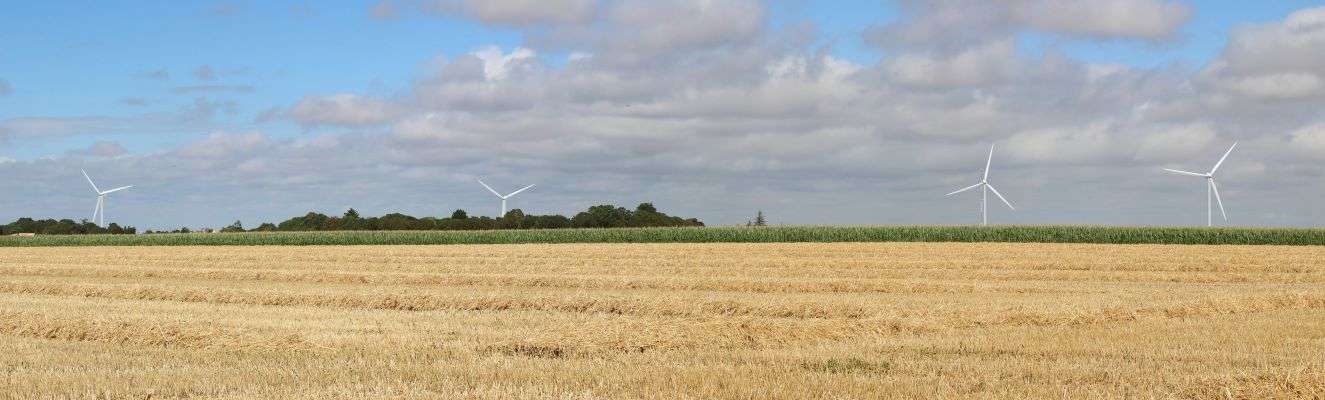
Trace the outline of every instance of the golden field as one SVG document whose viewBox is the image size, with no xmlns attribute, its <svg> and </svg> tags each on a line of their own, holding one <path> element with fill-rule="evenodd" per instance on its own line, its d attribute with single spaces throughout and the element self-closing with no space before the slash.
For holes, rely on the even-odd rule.
<svg viewBox="0 0 1325 400">
<path fill-rule="evenodd" d="M 0 248 L 0 398 L 279 398 L 832 399 L 913 398 L 1325 398 L 1325 247 L 1012 244 L 843 243 L 839 244 L 616 244 L 284 247 L 102 247 Z"/>
</svg>

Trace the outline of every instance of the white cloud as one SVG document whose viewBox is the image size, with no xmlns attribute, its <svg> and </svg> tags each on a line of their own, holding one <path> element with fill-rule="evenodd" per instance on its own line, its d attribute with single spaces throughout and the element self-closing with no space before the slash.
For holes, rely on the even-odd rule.
<svg viewBox="0 0 1325 400">
<path fill-rule="evenodd" d="M 0 130 L 9 135 L 28 136 L 65 136 L 77 134 L 85 134 L 103 130 L 119 131 L 124 129 L 124 120 L 108 117 L 19 117 L 0 121 Z"/>
<path fill-rule="evenodd" d="M 571 52 L 567 58 L 568 62 L 573 63 L 592 59 L 593 55 L 592 53 L 580 52 Z"/>
<path fill-rule="evenodd" d="M 706 48 L 751 38 L 762 29 L 765 11 L 762 5 L 752 0 L 624 0 L 617 2 L 607 13 L 609 22 L 619 29 L 611 33 L 615 48 L 619 51 L 627 48 L 642 49 L 655 52 L 662 52 L 680 49 Z"/>
<path fill-rule="evenodd" d="M 926 86 L 975 86 L 998 83 L 1008 80 L 1015 74 L 1026 67 L 1016 53 L 1015 46 L 1011 40 L 1003 40 L 964 50 L 956 54 L 945 56 L 930 54 L 903 54 L 886 62 L 887 69 L 898 81 L 908 84 Z"/>
<path fill-rule="evenodd" d="M 1306 152 L 1312 157 L 1318 159 L 1325 159 L 1325 123 L 1321 123 L 1303 127 L 1290 134 L 1290 143 L 1293 147 Z"/>
<path fill-rule="evenodd" d="M 1047 0 L 1001 0 L 979 1 L 953 0 L 898 0 L 903 17 L 886 26 L 866 32 L 866 41 L 886 47 L 949 52 L 965 47 L 977 46 L 989 41 L 1007 40 L 1021 32 L 1034 31 L 1074 38 L 1160 41 L 1172 39 L 1192 15 L 1191 7 L 1177 2 L 1161 0 L 1121 0 L 1099 1 Z"/>
<path fill-rule="evenodd" d="M 1325 45 L 1325 6 L 1293 12 L 1282 21 L 1242 27 L 1234 31 L 1229 39 L 1229 43 L 1221 57 L 1231 72 L 1237 74 L 1260 73 L 1271 71 L 1294 72 L 1319 72 L 1325 69 L 1325 52 L 1320 51 Z"/>
<path fill-rule="evenodd" d="M 1069 164 L 1078 163 L 1093 163 L 1113 157 L 1120 153 L 1118 144 L 1119 136 L 1109 122 L 1097 122 L 1086 126 L 1058 127 L 1034 130 L 1015 134 L 1008 139 L 1005 147 L 1014 159 L 1023 162 L 1044 164 L 1049 163 Z"/>
<path fill-rule="evenodd" d="M 507 78 L 510 71 L 512 69 L 521 67 L 524 62 L 535 57 L 536 53 L 532 50 L 522 47 L 518 47 L 508 54 L 503 54 L 500 48 L 494 46 L 490 46 L 473 53 L 474 56 L 483 61 L 483 73 L 486 80 L 501 80 Z"/>
<path fill-rule="evenodd" d="M 1176 2 L 1157 0 L 1120 0 L 1098 1 L 1050 0 L 1026 0 L 1022 1 L 1009 1 L 1013 8 L 1012 16 L 1018 21 L 1042 31 L 1071 35 L 1106 38 L 1129 38 L 1154 40 L 1170 38 L 1192 15 L 1192 7 Z"/>
<path fill-rule="evenodd" d="M 1144 133 L 1136 154 L 1138 160 L 1157 162 L 1172 162 L 1177 159 L 1196 155 L 1198 151 L 1209 148 L 1218 135 L 1208 123 L 1192 123 L 1171 127 L 1163 127 L 1156 131 Z"/>
<path fill-rule="evenodd" d="M 310 96 L 302 99 L 287 111 L 287 116 L 304 125 L 332 125 L 363 126 L 380 124 L 388 122 L 402 113 L 399 107 L 387 101 L 350 94 L 338 94 L 329 96 Z"/>
<path fill-rule="evenodd" d="M 1322 93 L 1323 84 L 1321 78 L 1316 75 L 1308 73 L 1276 73 L 1278 74 L 1261 75 L 1233 78 L 1229 78 L 1224 83 L 1226 87 L 1247 96 L 1262 99 L 1297 99 L 1310 97 Z"/>
<path fill-rule="evenodd" d="M 578 24 L 587 23 L 594 17 L 598 2 L 594 0 L 439 0 L 431 3 L 431 9 L 446 13 L 463 15 L 487 23 L 522 27 L 552 24 Z"/>
<path fill-rule="evenodd" d="M 220 132 L 215 132 L 203 139 L 174 150 L 175 154 L 194 159 L 229 159 L 233 157 L 244 157 L 273 144 L 265 135 L 259 132 L 234 133 Z"/>
<path fill-rule="evenodd" d="M 1282 21 L 1241 27 L 1232 33 L 1228 44 L 1219 59 L 1209 65 L 1201 74 L 1202 80 L 1211 86 L 1256 99 L 1308 99 L 1325 94 L 1325 42 L 1325 6 L 1294 12 Z"/>
<path fill-rule="evenodd" d="M 517 48 L 506 54 L 500 48 L 493 46 L 460 57 L 441 66 L 435 75 L 414 83 L 413 96 L 425 107 L 459 110 L 521 110 L 529 108 L 543 97 L 546 88 L 541 85 L 529 83 L 542 83 L 537 80 L 544 77 L 545 67 L 534 51 L 524 48 Z"/>
<path fill-rule="evenodd" d="M 123 156 L 129 153 L 123 146 L 116 142 L 110 141 L 97 141 L 88 147 L 71 151 L 67 153 L 74 156 L 109 158 Z"/>
</svg>

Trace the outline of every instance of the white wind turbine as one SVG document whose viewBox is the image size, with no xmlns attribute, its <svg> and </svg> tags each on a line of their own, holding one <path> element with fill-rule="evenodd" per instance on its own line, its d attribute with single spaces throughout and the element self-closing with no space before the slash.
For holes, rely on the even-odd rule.
<svg viewBox="0 0 1325 400">
<path fill-rule="evenodd" d="M 988 192 L 991 191 L 1012 210 L 1015 211 L 1015 209 L 988 181 L 994 146 L 991 144 L 991 148 L 982 180 L 978 183 L 962 189 L 949 193 L 944 196 L 949 196 L 970 190 L 978 187 L 982 188 L 982 200 L 981 205 L 982 225 L 988 225 L 987 211 L 987 204 Z"/>
<path fill-rule="evenodd" d="M 1227 217 L 1213 176 L 1236 146 L 1236 141 L 1225 153 L 1208 173 L 1198 173 L 1186 171 L 1165 168 L 1164 170 L 1170 172 L 1178 174 L 1187 175 L 1205 178 L 1207 182 L 1207 226 L 1213 226 L 1211 196 L 1213 195 L 1214 201 L 1218 203 L 1223 219 L 1227 222 Z"/>
<path fill-rule="evenodd" d="M 107 194 L 131 188 L 133 185 L 125 186 L 105 191 L 101 191 L 95 184 L 85 170 L 81 170 L 83 174 L 97 195 L 97 201 L 92 218 L 92 221 L 98 226 L 105 226 L 104 218 L 105 219 L 104 211 L 105 199 Z"/>
<path fill-rule="evenodd" d="M 535 186 L 532 184 L 520 189 L 505 195 L 502 195 L 489 186 L 480 179 L 482 178 L 477 178 L 478 182 L 482 185 L 488 190 L 495 195 L 501 199 L 501 213 L 498 217 L 503 217 L 506 213 L 506 206 L 507 208 L 506 200 L 511 197 L 526 190 Z"/>
</svg>

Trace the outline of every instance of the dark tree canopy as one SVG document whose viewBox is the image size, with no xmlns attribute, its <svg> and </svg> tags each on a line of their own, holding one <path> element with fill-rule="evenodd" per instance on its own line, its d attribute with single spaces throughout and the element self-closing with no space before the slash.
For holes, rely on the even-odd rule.
<svg viewBox="0 0 1325 400">
<path fill-rule="evenodd" d="M 463 210 L 456 210 L 447 218 L 425 217 L 419 218 L 399 213 L 392 213 L 377 217 L 364 217 L 352 208 L 339 217 L 312 212 L 277 223 L 264 223 L 247 231 L 239 220 L 219 230 L 224 232 L 319 231 L 350 230 L 468 230 L 523 229 L 602 228 L 631 227 L 702 226 L 702 222 L 694 218 L 683 219 L 660 212 L 652 203 L 641 203 L 633 210 L 611 205 L 596 205 L 571 217 L 559 215 L 530 215 L 517 208 L 509 211 L 502 218 L 471 217 Z M 85 221 L 79 223 L 69 220 L 34 220 L 30 218 L 21 218 L 11 224 L 0 226 L 0 234 L 32 233 L 45 234 L 136 233 L 137 229 L 111 224 L 104 229 Z M 169 233 L 191 233 L 189 228 L 180 228 Z M 167 233 L 150 231 L 145 233 Z"/>
<path fill-rule="evenodd" d="M 137 233 L 137 229 L 133 227 L 126 227 L 113 223 L 105 227 L 100 227 L 86 220 L 76 222 L 70 219 L 57 220 L 53 219 L 38 220 L 24 217 L 5 225 L 0 225 L 0 235 L 11 235 L 23 233 L 50 235 L 83 234 L 132 234 Z"/>
<path fill-rule="evenodd" d="M 698 219 L 670 216 L 661 212 L 651 203 L 641 203 L 633 210 L 611 205 L 594 206 L 571 217 L 559 215 L 530 215 L 519 209 L 512 209 L 499 219 L 485 216 L 473 217 L 463 210 L 456 210 L 447 218 L 424 217 L 418 218 L 398 213 L 393 213 L 378 217 L 363 217 L 351 209 L 339 218 L 316 213 L 311 213 L 275 224 L 263 224 L 252 231 L 392 230 L 467 230 L 522 229 L 601 228 L 627 227 L 688 226 L 704 226 Z"/>
<path fill-rule="evenodd" d="M 244 232 L 245 230 L 242 225 L 241 221 L 236 220 L 233 224 L 222 229 L 221 232 Z"/>
</svg>

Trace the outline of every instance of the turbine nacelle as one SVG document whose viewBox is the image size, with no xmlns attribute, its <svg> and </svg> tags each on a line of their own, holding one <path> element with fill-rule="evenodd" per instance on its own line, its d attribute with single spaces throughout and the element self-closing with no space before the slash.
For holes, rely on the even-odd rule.
<svg viewBox="0 0 1325 400">
<path fill-rule="evenodd" d="M 104 191 L 101 191 L 86 172 L 85 170 L 80 170 L 89 184 L 97 195 L 97 202 L 91 220 L 99 226 L 104 226 L 105 224 L 104 208 L 106 195 L 112 193 L 128 189 L 133 187 L 133 185 L 120 187 Z"/>
<path fill-rule="evenodd" d="M 960 189 L 947 194 L 944 196 L 950 196 L 977 188 L 981 188 L 986 192 L 982 197 L 981 207 L 982 219 L 982 225 L 988 225 L 987 212 L 987 192 L 991 191 L 1010 209 L 1014 211 L 1016 210 L 1010 202 L 988 181 L 994 148 L 991 144 L 991 148 L 987 161 L 983 176 L 979 183 Z"/>
<path fill-rule="evenodd" d="M 477 178 L 477 181 L 490 192 L 500 199 L 501 199 L 501 212 L 497 218 L 503 217 L 506 213 L 506 200 L 511 197 L 535 186 L 533 183 L 520 189 L 505 195 L 501 194 L 484 182 L 483 182 L 481 178 Z"/>
<path fill-rule="evenodd" d="M 1228 220 L 1222 201 L 1218 191 L 1214 176 L 1227 158 L 1236 147 L 1237 143 L 1236 141 L 1216 163 L 1208 173 L 1201 173 L 1165 168 L 1163 169 L 1168 172 L 1177 174 L 1204 178 L 1207 183 L 1207 226 L 1213 226 L 1213 221 L 1212 216 L 1213 208 L 1211 202 L 1211 196 L 1218 205 L 1224 220 Z"/>
</svg>

